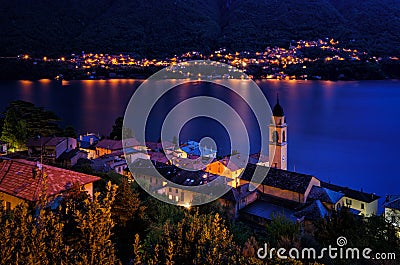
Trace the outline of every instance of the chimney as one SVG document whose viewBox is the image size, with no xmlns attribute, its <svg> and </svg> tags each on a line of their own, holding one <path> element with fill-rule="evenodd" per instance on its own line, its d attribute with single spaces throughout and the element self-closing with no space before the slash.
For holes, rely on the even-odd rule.
<svg viewBox="0 0 400 265">
<path fill-rule="evenodd" d="M 32 175 L 33 179 L 34 179 L 40 175 L 42 168 L 42 164 L 41 164 L 38 162 L 37 162 L 35 167 L 32 168 Z"/>
<path fill-rule="evenodd" d="M 83 136 L 81 134 L 80 136 L 80 141 L 84 140 L 83 139 Z"/>
</svg>

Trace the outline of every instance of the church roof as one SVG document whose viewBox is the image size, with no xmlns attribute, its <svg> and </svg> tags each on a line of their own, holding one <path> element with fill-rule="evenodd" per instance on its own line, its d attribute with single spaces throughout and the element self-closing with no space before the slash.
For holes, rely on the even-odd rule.
<svg viewBox="0 0 400 265">
<path fill-rule="evenodd" d="M 305 193 L 313 177 L 313 176 L 290 171 L 273 168 L 258 166 L 258 171 L 265 177 L 262 182 L 263 185 L 265 185 L 278 188 L 283 190 L 287 190 L 297 192 L 301 194 Z M 252 164 L 248 164 L 241 176 L 241 179 L 251 181 L 255 170 L 257 166 Z"/>
<path fill-rule="evenodd" d="M 274 107 L 273 110 L 273 116 L 278 117 L 283 117 L 284 115 L 284 111 L 282 107 L 279 102 L 279 97 L 277 97 L 277 102 Z"/>
</svg>

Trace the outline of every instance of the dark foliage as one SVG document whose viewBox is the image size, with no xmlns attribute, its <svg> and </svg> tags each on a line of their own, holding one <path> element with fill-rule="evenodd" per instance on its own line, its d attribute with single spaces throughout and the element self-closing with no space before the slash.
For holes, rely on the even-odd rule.
<svg viewBox="0 0 400 265">
<path fill-rule="evenodd" d="M 373 54 L 386 55 L 398 55 L 400 44 L 400 2 L 395 0 L 366 1 L 326 0 L 303 1 L 291 0 L 284 1 L 270 0 L 207 0 L 203 1 L 189 0 L 146 1 L 132 0 L 109 1 L 111 0 L 86 1 L 72 0 L 67 2 L 61 1 L 37 1 L 18 0 L 14 1 L 2 1 L 0 23 L 0 55 L 9 56 L 25 53 L 41 56 L 62 55 L 84 51 L 109 53 L 130 52 L 137 56 L 158 57 L 168 56 L 192 50 L 207 52 L 222 46 L 237 50 L 258 50 L 270 45 L 288 46 L 291 40 L 331 37 L 345 41 L 348 45 L 364 49 Z"/>
</svg>

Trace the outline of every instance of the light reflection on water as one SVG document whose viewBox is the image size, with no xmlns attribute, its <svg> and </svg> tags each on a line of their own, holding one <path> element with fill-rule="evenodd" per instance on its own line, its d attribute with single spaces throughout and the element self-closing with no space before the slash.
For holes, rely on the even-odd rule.
<svg viewBox="0 0 400 265">
<path fill-rule="evenodd" d="M 329 82 L 321 81 L 255 81 L 263 90 L 272 105 L 275 101 L 277 92 L 287 116 L 289 149 L 288 159 L 290 171 L 296 166 L 296 171 L 313 174 L 323 180 L 330 180 L 341 185 L 376 193 L 383 196 L 387 193 L 399 193 L 400 179 L 397 164 L 400 147 L 400 81 Z M 104 135 L 109 134 L 116 117 L 122 116 L 131 96 L 143 80 L 106 80 L 62 81 L 39 80 L 41 81 L 0 81 L 0 109 L 4 110 L 9 101 L 19 99 L 29 101 L 53 111 L 63 120 L 63 126 L 72 125 L 77 129 L 78 133 L 99 132 Z M 161 102 L 160 110 L 168 110 L 181 99 L 200 94 L 204 91 L 212 95 L 222 98 L 241 113 L 253 134 L 251 135 L 252 149 L 256 151 L 258 138 L 256 125 L 248 108 L 233 95 L 222 89 L 215 89 L 199 84 L 194 89 L 184 87 Z M 184 140 L 200 138 L 211 131 L 219 140 L 221 150 L 227 145 L 226 134 L 215 122 L 198 119 L 185 127 L 181 136 Z M 151 130 L 155 136 L 157 124 Z"/>
</svg>

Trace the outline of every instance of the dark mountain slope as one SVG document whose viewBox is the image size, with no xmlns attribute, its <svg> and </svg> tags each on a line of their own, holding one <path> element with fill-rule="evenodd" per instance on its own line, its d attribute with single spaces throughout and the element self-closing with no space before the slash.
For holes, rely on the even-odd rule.
<svg viewBox="0 0 400 265">
<path fill-rule="evenodd" d="M 67 54 L 74 52 L 87 51 L 111 53 L 132 52 L 141 56 L 160 57 L 192 50 L 208 52 L 223 46 L 236 50 L 259 50 L 271 45 L 288 46 L 291 40 L 331 37 L 345 41 L 356 39 L 349 44 L 362 49 L 366 49 L 372 53 L 398 55 L 400 48 L 400 1 L 392 0 L 373 1 L 319 0 L 298 1 L 294 0 L 166 0 L 162 1 L 152 0 L 95 0 L 82 1 L 78 0 L 59 1 L 41 0 L 20 0 L 10 1 L 0 0 L 0 56 L 27 53 L 39 56 Z"/>
</svg>

